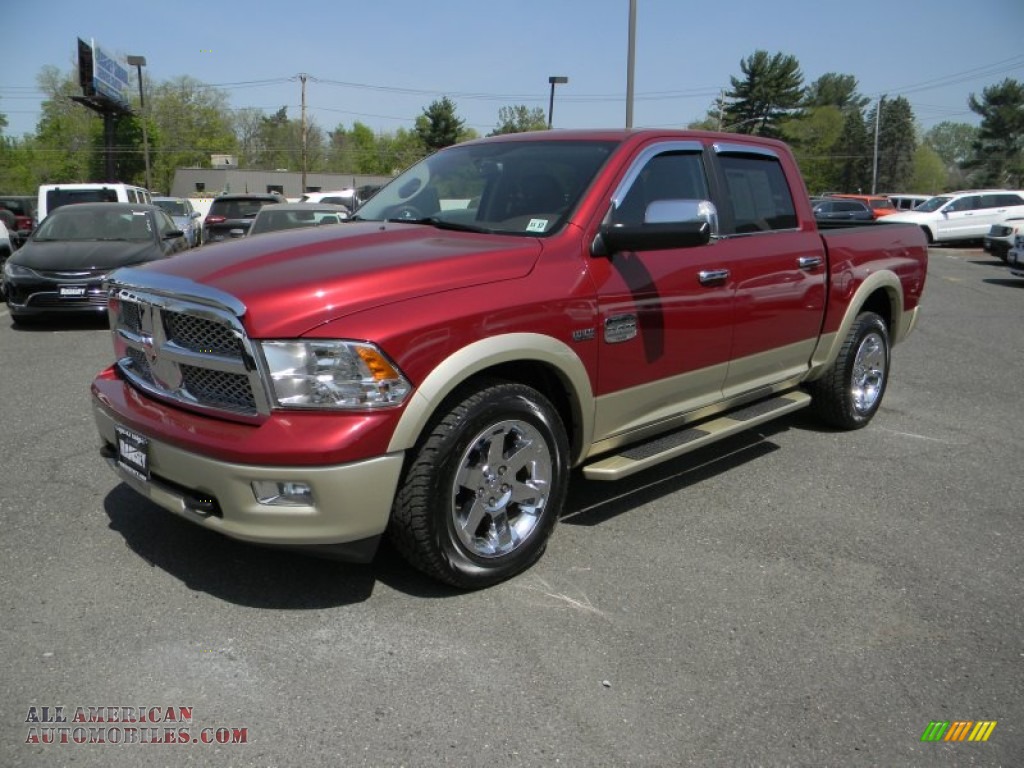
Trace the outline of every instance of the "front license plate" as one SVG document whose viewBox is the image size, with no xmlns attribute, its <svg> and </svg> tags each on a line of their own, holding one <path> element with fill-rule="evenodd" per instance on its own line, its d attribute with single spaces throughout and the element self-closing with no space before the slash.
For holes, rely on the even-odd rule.
<svg viewBox="0 0 1024 768">
<path fill-rule="evenodd" d="M 121 426 L 116 426 L 117 448 L 117 466 L 136 478 L 145 482 L 149 480 L 149 468 L 148 457 L 149 439 Z"/>
<path fill-rule="evenodd" d="M 86 294 L 86 286 L 60 286 L 60 298 L 83 298 Z"/>
</svg>

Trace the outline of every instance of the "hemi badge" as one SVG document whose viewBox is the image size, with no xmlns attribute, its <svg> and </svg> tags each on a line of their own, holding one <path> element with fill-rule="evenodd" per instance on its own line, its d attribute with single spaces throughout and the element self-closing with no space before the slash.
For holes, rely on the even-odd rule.
<svg viewBox="0 0 1024 768">
<path fill-rule="evenodd" d="M 605 320 L 605 339 L 606 343 L 620 343 L 634 338 L 637 334 L 637 318 L 635 314 L 624 314 L 610 317 Z"/>
</svg>

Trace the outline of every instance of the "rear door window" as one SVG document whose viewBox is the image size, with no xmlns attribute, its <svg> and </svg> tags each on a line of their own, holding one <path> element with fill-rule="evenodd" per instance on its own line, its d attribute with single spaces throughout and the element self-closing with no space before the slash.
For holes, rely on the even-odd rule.
<svg viewBox="0 0 1024 768">
<path fill-rule="evenodd" d="M 779 160 L 773 156 L 757 154 L 738 154 L 724 153 L 719 155 L 719 161 L 722 168 L 729 198 L 733 206 L 734 227 L 737 234 L 790 229 L 798 227 L 792 196 Z"/>
</svg>

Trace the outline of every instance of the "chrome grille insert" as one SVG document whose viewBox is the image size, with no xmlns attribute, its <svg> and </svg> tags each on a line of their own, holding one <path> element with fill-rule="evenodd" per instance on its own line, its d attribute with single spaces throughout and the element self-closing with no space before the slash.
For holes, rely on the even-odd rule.
<svg viewBox="0 0 1024 768">
<path fill-rule="evenodd" d="M 184 348 L 203 353 L 237 356 L 241 352 L 238 339 L 232 329 L 219 322 L 181 313 L 164 313 L 163 317 L 168 339 Z"/>
<path fill-rule="evenodd" d="M 119 371 L 137 387 L 154 396 L 200 412 L 213 412 L 245 421 L 257 421 L 270 412 L 270 404 L 256 363 L 252 345 L 245 333 L 238 314 L 245 309 L 227 295 L 219 302 L 220 294 L 205 287 L 189 283 L 197 295 L 183 295 L 180 284 L 165 288 L 126 284 L 115 277 L 110 283 L 113 333 Z"/>
</svg>

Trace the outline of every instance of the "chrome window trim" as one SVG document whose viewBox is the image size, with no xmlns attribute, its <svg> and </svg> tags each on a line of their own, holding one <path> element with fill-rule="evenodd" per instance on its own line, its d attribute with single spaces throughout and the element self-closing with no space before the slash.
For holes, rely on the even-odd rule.
<svg viewBox="0 0 1024 768">
<path fill-rule="evenodd" d="M 616 210 L 619 208 L 632 185 L 649 161 L 655 156 L 669 152 L 702 153 L 704 148 L 701 142 L 692 140 L 684 141 L 663 141 L 645 148 L 632 162 L 626 173 L 616 188 L 611 199 L 612 208 Z M 707 182 L 707 176 L 705 172 L 705 179 Z"/>
<path fill-rule="evenodd" d="M 721 142 L 717 142 L 712 145 L 716 154 L 748 154 L 759 155 L 769 157 L 776 159 L 781 159 L 779 153 L 772 149 L 760 146 L 737 143 Z"/>
</svg>

